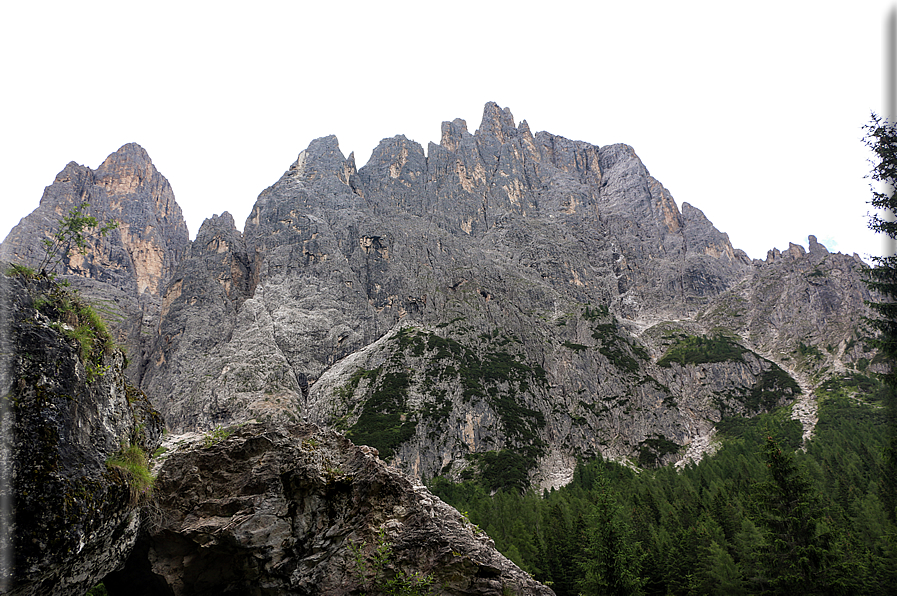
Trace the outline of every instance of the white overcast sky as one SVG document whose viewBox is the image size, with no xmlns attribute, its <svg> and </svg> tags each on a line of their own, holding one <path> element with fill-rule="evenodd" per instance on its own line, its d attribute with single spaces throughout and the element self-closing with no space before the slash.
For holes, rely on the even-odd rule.
<svg viewBox="0 0 897 596">
<path fill-rule="evenodd" d="M 44 189 L 70 160 L 94 168 L 127 141 L 140 143 L 172 186 L 193 238 L 204 218 L 229 210 L 241 229 L 259 193 L 277 180 L 313 138 L 336 134 L 345 155 L 353 151 L 361 168 L 380 139 L 402 134 L 424 145 L 439 141 L 441 121 L 461 117 L 476 131 L 486 101 L 495 101 L 532 128 L 599 145 L 622 142 L 633 146 L 653 176 L 668 188 L 678 203 L 690 202 L 753 258 L 765 258 L 767 249 L 806 243 L 812 233 L 831 250 L 868 256 L 882 253 L 884 242 L 867 229 L 869 155 L 860 141 L 871 111 L 884 112 L 885 20 L 895 2 L 634 2 L 568 1 L 339 2 L 4 2 L 0 12 L 0 62 L 3 86 L 0 138 L 0 238 L 37 206 Z"/>
</svg>

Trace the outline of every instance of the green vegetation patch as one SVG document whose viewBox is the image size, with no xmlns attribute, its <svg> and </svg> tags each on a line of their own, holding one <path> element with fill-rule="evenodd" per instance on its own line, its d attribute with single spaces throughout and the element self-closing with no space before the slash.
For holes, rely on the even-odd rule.
<svg viewBox="0 0 897 596">
<path fill-rule="evenodd" d="M 219 425 L 206 434 L 203 439 L 203 445 L 205 448 L 209 448 L 225 440 L 237 430 L 242 425 L 235 425 L 228 427 L 223 427 Z"/>
<path fill-rule="evenodd" d="M 25 265 L 16 263 L 9 263 L 4 273 L 7 277 L 21 277 L 25 279 L 34 280 L 38 279 L 41 276 L 33 269 Z"/>
<path fill-rule="evenodd" d="M 801 389 L 795 380 L 785 371 L 773 364 L 771 368 L 763 373 L 758 380 L 742 399 L 743 404 L 749 412 L 769 411 L 775 408 L 781 398 L 785 395 L 797 395 L 801 393 Z"/>
<path fill-rule="evenodd" d="M 588 349 L 588 347 L 584 345 L 570 342 L 566 340 L 562 345 L 566 348 L 570 350 L 579 352 L 580 351 L 584 351 Z"/>
<path fill-rule="evenodd" d="M 739 415 L 724 417 L 715 425 L 716 431 L 730 440 L 743 441 L 747 444 L 755 446 L 760 445 L 766 437 L 771 436 L 783 446 L 793 450 L 798 449 L 802 442 L 803 429 L 799 420 L 791 419 L 789 408 L 783 407 L 772 412 L 760 414 L 753 417 L 744 417 Z"/>
<path fill-rule="evenodd" d="M 522 492 L 526 490 L 528 483 L 528 473 L 532 466 L 530 459 L 526 455 L 507 449 L 474 454 L 469 456 L 476 464 L 479 470 L 479 478 L 480 484 L 492 492 L 502 489 L 514 489 Z"/>
<path fill-rule="evenodd" d="M 354 425 L 347 431 L 347 436 L 356 444 L 368 445 L 377 449 L 384 460 L 394 456 L 395 449 L 414 435 L 417 421 L 407 412 L 407 395 L 410 384 L 410 375 L 407 371 L 381 373 L 377 375 L 377 380 L 371 395 L 364 405 L 362 412 Z"/>
<path fill-rule="evenodd" d="M 350 403 L 352 400 L 360 382 L 363 379 L 369 379 L 373 384 L 381 369 L 377 369 L 369 370 L 360 368 L 353 373 L 345 384 L 334 389 L 334 397 L 345 403 Z"/>
<path fill-rule="evenodd" d="M 633 374 L 638 372 L 640 368 L 637 358 L 644 360 L 650 360 L 649 356 L 642 346 L 626 340 L 621 336 L 619 327 L 606 306 L 599 306 L 595 310 L 587 305 L 583 313 L 583 318 L 592 322 L 592 337 L 597 343 L 596 349 L 617 369 Z M 602 323 L 598 320 L 610 318 L 610 321 Z"/>
<path fill-rule="evenodd" d="M 104 363 L 106 355 L 110 354 L 116 347 L 104 321 L 91 305 L 84 300 L 77 292 L 56 282 L 49 282 L 45 291 L 39 293 L 33 300 L 33 307 L 54 322 L 52 326 L 77 345 L 80 359 L 85 367 L 88 383 L 103 376 L 108 368 Z"/>
<path fill-rule="evenodd" d="M 827 397 L 852 397 L 863 401 L 874 402 L 879 400 L 884 390 L 884 386 L 880 379 L 859 373 L 829 379 L 823 383 L 817 390 L 820 396 Z"/>
<path fill-rule="evenodd" d="M 674 361 L 681 365 L 710 363 L 743 360 L 742 354 L 748 350 L 722 334 L 717 334 L 710 337 L 702 336 L 680 336 L 674 344 L 670 346 L 665 354 L 657 363 L 660 366 L 669 368 Z"/>
<path fill-rule="evenodd" d="M 595 321 L 601 318 L 609 316 L 609 309 L 607 305 L 599 305 L 593 308 L 589 305 L 586 305 L 583 312 L 583 318 L 590 321 Z"/>
<path fill-rule="evenodd" d="M 483 400 L 491 407 L 500 421 L 507 438 L 529 469 L 535 466 L 536 459 L 544 453 L 545 445 L 537 433 L 547 425 L 541 412 L 527 407 L 521 398 L 536 386 L 548 387 L 547 374 L 541 366 L 528 363 L 523 354 L 509 352 L 506 346 L 520 342 L 498 328 L 479 335 L 480 344 L 475 349 L 451 337 L 444 337 L 428 331 L 409 327 L 399 331 L 395 339 L 398 349 L 390 363 L 396 367 L 407 368 L 406 357 L 424 358 L 419 390 L 431 399 L 422 405 L 418 414 L 421 421 L 427 421 L 431 434 L 437 433 L 437 425 L 448 420 L 452 405 L 446 396 L 445 383 L 456 383 L 464 401 Z M 361 441 L 358 429 L 364 428 L 366 440 L 380 440 L 380 444 L 402 442 L 414 433 L 414 424 L 408 419 L 400 420 L 395 413 L 405 409 L 405 397 L 399 397 L 399 392 L 406 392 L 412 380 L 407 373 L 384 373 L 404 376 L 378 382 L 374 396 L 368 401 L 350 437 L 357 442 Z M 396 390 L 388 394 L 381 393 L 387 384 L 395 385 Z M 372 443 L 366 443 L 379 448 L 381 456 L 393 452 Z M 385 430 L 389 428 L 389 440 L 382 440 Z M 357 383 L 347 388 L 354 392 Z M 373 403 L 376 395 L 380 405 Z"/>
<path fill-rule="evenodd" d="M 125 474 L 130 491 L 132 503 L 147 501 L 151 496 L 154 483 L 154 479 L 150 472 L 146 453 L 138 445 L 129 445 L 111 456 L 105 463 L 109 469 L 121 470 Z"/>
<path fill-rule="evenodd" d="M 655 434 L 640 443 L 637 462 L 639 467 L 644 468 L 651 468 L 659 466 L 662 462 L 662 458 L 666 455 L 679 452 L 681 446 L 660 434 Z"/>
<path fill-rule="evenodd" d="M 797 353 L 804 357 L 808 359 L 822 359 L 824 356 L 822 352 L 816 346 L 810 345 L 806 345 L 801 341 L 798 346 Z"/>
</svg>

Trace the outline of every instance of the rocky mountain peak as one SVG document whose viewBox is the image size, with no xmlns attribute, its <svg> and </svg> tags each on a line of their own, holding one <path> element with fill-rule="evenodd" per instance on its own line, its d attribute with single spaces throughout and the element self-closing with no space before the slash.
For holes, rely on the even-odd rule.
<svg viewBox="0 0 897 596">
<path fill-rule="evenodd" d="M 491 136 L 498 140 L 500 143 L 504 143 L 517 136 L 518 132 L 513 116 L 509 108 L 502 109 L 494 102 L 488 102 L 485 106 L 480 126 L 476 133 L 477 136 Z"/>
<path fill-rule="evenodd" d="M 290 167 L 288 172 L 291 176 L 300 178 L 310 182 L 330 176 L 339 176 L 345 169 L 346 159 L 339 147 L 338 138 L 334 135 L 329 135 L 314 140 L 309 144 L 308 148 L 300 153 L 297 159 Z"/>
<path fill-rule="evenodd" d="M 446 149 L 453 152 L 457 150 L 459 145 L 464 138 L 471 135 L 468 131 L 466 121 L 458 118 L 450 122 L 446 121 L 441 124 L 441 136 L 440 145 Z"/>
<path fill-rule="evenodd" d="M 128 143 L 107 157 L 95 172 L 98 183 L 104 186 L 109 194 L 115 196 L 125 196 L 133 194 L 148 182 L 152 186 L 154 176 L 160 176 L 145 149 L 136 143 Z M 151 192 L 160 195 L 164 192 L 164 188 L 152 188 Z M 162 185 L 167 185 L 167 179 Z"/>
<path fill-rule="evenodd" d="M 347 431 L 353 439 L 374 445 L 413 475 L 458 474 L 469 466 L 487 474 L 489 458 L 514 454 L 528 481 L 549 487 L 563 482 L 578 456 L 598 453 L 617 458 L 633 457 L 657 435 L 683 447 L 703 442 L 721 414 L 711 394 L 736 385 L 735 402 L 789 366 L 776 350 L 793 351 L 802 337 L 826 341 L 841 368 L 867 356 L 853 342 L 855 317 L 838 315 L 839 305 L 860 310 L 863 297 L 857 262 L 830 254 L 811 237 L 809 257 L 799 245 L 752 263 L 697 207 L 676 201 L 627 144 L 599 146 L 516 125 L 510 110 L 489 102 L 475 135 L 460 118 L 442 123 L 442 142 L 424 148 L 401 134 L 381 140 L 367 164 L 356 171 L 354 155 L 344 158 L 335 135 L 313 140 L 282 177 L 259 195 L 241 235 L 228 212 L 206 220 L 185 257 L 152 290 L 162 288 L 157 318 L 146 320 L 140 380 L 174 431 L 201 430 L 250 419 L 291 422 L 302 419 Z M 754 355 L 714 365 L 715 384 L 696 390 L 705 370 L 668 368 L 657 363 L 678 339 L 686 340 L 726 329 Z M 71 166 L 55 192 L 90 183 L 91 170 Z M 766 408 L 794 397 L 796 385 L 784 384 L 781 395 L 764 403 Z M 143 163 L 137 146 L 122 151 L 121 163 Z M 726 407 L 749 415 L 759 409 L 733 402 Z M 780 338 L 764 335 L 766 328 L 789 329 Z M 799 324 L 786 322 L 800 302 Z M 103 188 L 110 205 L 126 205 Z M 672 451 L 656 461 L 673 461 Z"/>
<path fill-rule="evenodd" d="M 101 165 L 100 168 L 115 170 L 127 165 L 136 169 L 145 169 L 152 166 L 152 161 L 147 151 L 139 144 L 132 142 L 124 145 L 107 157 Z"/>
<path fill-rule="evenodd" d="M 214 215 L 203 222 L 197 234 L 196 238 L 191 244 L 189 254 L 206 251 L 212 251 L 216 253 L 223 253 L 231 251 L 235 245 L 242 244 L 242 234 L 236 227 L 233 217 L 229 212 L 225 211 L 220 215 Z"/>
<path fill-rule="evenodd" d="M 71 160 L 55 177 L 53 184 L 64 184 L 68 183 L 79 184 L 83 184 L 86 178 L 93 175 L 90 169 Z M 41 200 L 43 201 L 49 195 L 45 192 Z"/>
<path fill-rule="evenodd" d="M 144 326 L 149 327 L 158 316 L 161 296 L 177 264 L 185 254 L 189 243 L 187 226 L 169 183 L 155 167 L 144 148 L 130 142 L 111 155 L 95 170 L 70 162 L 44 191 L 39 207 L 20 222 L 0 245 L 0 259 L 36 267 L 46 254 L 42 240 L 55 232 L 60 218 L 85 201 L 89 204 L 86 214 L 94 216 L 101 226 L 113 220 L 118 225 L 104 237 L 90 240 L 87 254 L 68 253 L 55 268 L 55 273 L 62 275 L 89 297 L 112 303 L 114 312 L 110 322 L 119 342 L 127 347 L 133 364 L 128 370 L 129 377 L 136 382 L 145 339 Z"/>
</svg>

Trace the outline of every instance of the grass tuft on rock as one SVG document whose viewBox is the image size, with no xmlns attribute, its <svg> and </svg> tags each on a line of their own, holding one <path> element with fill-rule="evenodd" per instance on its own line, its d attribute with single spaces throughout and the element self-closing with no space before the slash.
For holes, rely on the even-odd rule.
<svg viewBox="0 0 897 596">
<path fill-rule="evenodd" d="M 154 484 L 154 478 L 150 472 L 148 459 L 146 454 L 139 446 L 131 444 L 125 447 L 108 458 L 105 463 L 110 470 L 121 470 L 125 475 L 130 490 L 132 503 L 144 502 L 151 497 Z"/>
</svg>

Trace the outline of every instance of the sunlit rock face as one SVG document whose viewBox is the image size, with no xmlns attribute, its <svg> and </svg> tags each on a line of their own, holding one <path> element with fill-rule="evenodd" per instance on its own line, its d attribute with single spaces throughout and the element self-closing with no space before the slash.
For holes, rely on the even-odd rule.
<svg viewBox="0 0 897 596">
<path fill-rule="evenodd" d="M 129 143 L 108 157 L 96 170 L 71 162 L 56 177 L 52 184 L 46 188 L 38 208 L 15 226 L 0 247 L 0 260 L 38 267 L 46 255 L 44 241 L 57 231 L 59 220 L 85 201 L 90 205 L 85 214 L 96 218 L 100 227 L 113 220 L 118 226 L 101 238 L 88 238 L 86 253 L 72 252 L 49 268 L 73 284 L 102 309 L 119 342 L 126 348 L 130 361 L 127 373 L 132 382 L 139 382 L 146 340 L 158 320 L 162 293 L 189 243 L 187 227 L 168 181 L 156 169 L 145 150 L 137 144 Z"/>
</svg>

